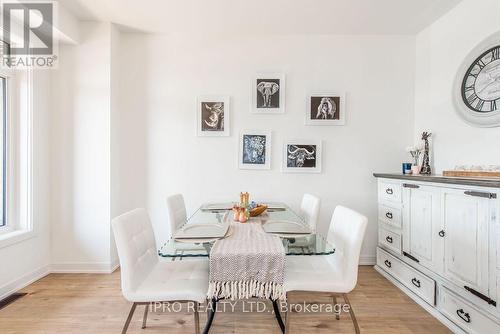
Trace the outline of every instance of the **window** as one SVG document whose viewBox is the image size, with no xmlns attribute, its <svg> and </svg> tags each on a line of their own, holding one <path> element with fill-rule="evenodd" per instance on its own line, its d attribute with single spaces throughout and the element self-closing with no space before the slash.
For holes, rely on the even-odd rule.
<svg viewBox="0 0 500 334">
<path fill-rule="evenodd" d="M 0 155 L 1 159 L 0 164 L 1 169 L 0 174 L 0 227 L 6 226 L 6 182 L 7 151 L 6 147 L 7 129 L 7 78 L 3 77 L 0 77 Z"/>
<path fill-rule="evenodd" d="M 29 238 L 35 235 L 32 222 L 31 206 L 32 194 L 32 117 L 31 113 L 32 103 L 32 70 L 20 69 L 14 69 L 3 65 L 0 69 L 0 248 Z"/>
</svg>

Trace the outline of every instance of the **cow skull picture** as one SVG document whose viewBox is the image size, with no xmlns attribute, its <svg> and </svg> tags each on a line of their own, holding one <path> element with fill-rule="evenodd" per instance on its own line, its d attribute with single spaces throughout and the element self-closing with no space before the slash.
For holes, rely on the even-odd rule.
<svg viewBox="0 0 500 334">
<path fill-rule="evenodd" d="M 261 95 L 263 100 L 263 104 L 259 105 L 259 107 L 268 108 L 272 108 L 271 101 L 272 96 L 276 94 L 279 90 L 279 84 L 275 82 L 263 81 L 262 81 L 257 84 L 257 90 Z M 279 100 L 278 103 L 279 105 Z"/>
<path fill-rule="evenodd" d="M 322 146 L 321 141 L 307 140 L 292 140 L 285 142 L 283 150 L 283 161 L 282 168 L 284 172 L 316 173 L 321 172 L 321 148 Z"/>
<path fill-rule="evenodd" d="M 288 157 L 287 166 L 290 167 L 300 167 L 298 168 L 304 167 L 306 160 L 316 160 L 315 153 L 316 150 L 314 145 L 303 146 L 293 145 L 288 145 Z M 313 161 L 312 166 L 314 168 L 315 162 Z M 305 166 L 308 167 L 310 166 Z"/>
</svg>

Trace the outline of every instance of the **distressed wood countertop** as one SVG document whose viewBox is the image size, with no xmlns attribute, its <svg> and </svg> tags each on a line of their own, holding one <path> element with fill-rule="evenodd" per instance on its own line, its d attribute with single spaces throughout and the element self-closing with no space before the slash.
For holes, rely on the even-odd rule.
<svg viewBox="0 0 500 334">
<path fill-rule="evenodd" d="M 488 187 L 495 188 L 500 188 L 500 178 L 491 178 L 469 177 L 450 177 L 439 175 L 407 175 L 395 173 L 373 173 L 374 177 L 381 178 L 393 179 L 408 180 L 422 182 L 429 182 L 451 184 L 474 186 Z"/>
</svg>

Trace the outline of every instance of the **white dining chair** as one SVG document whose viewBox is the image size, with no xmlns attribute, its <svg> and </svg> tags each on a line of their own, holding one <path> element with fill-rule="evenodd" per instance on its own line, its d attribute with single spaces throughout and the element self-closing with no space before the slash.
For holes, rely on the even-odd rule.
<svg viewBox="0 0 500 334">
<path fill-rule="evenodd" d="M 316 230 L 316 227 L 319 214 L 320 206 L 320 199 L 317 197 L 310 194 L 304 194 L 302 200 L 301 204 L 300 211 L 301 216 L 305 219 L 308 224 L 313 232 L 313 234 Z"/>
<path fill-rule="evenodd" d="M 338 296 L 342 296 L 349 309 L 350 315 L 354 325 L 356 333 L 359 333 L 359 327 L 347 294 L 353 290 L 357 283 L 360 252 L 367 225 L 367 218 L 354 210 L 341 206 L 337 206 L 333 214 L 327 239 L 329 243 L 335 245 L 335 253 L 328 255 L 310 256 L 306 257 L 300 256 L 291 256 L 286 258 L 285 275 L 285 290 L 288 296 L 289 292 L 305 291 L 309 293 L 318 293 L 332 297 L 335 305 Z M 286 333 L 289 333 L 290 313 L 287 309 L 286 320 Z"/>
<path fill-rule="evenodd" d="M 185 202 L 182 194 L 173 194 L 175 195 L 168 196 L 166 202 L 167 204 L 168 216 L 170 227 L 170 233 L 172 237 L 178 229 L 187 221 L 187 215 L 186 211 Z"/>
<path fill-rule="evenodd" d="M 205 302 L 208 289 L 208 261 L 160 261 L 157 250 L 153 228 L 145 209 L 136 209 L 112 219 L 112 226 L 116 243 L 121 269 L 121 286 L 123 296 L 129 301 L 133 303 L 127 319 L 123 328 L 122 334 L 126 333 L 135 310 L 138 305 L 145 305 L 142 329 L 146 327 L 147 315 L 150 303 L 157 302 L 194 302 L 195 333 L 199 333 L 199 323 L 198 304 Z"/>
</svg>

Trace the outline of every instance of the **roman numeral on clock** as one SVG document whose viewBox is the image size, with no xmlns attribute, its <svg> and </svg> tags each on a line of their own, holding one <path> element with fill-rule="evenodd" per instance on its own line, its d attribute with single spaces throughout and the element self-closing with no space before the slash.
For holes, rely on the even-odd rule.
<svg viewBox="0 0 500 334">
<path fill-rule="evenodd" d="M 479 101 L 476 106 L 476 109 L 480 111 L 482 110 L 484 104 L 484 100 L 480 99 L 479 100 Z"/>
<path fill-rule="evenodd" d="M 480 58 L 477 62 L 478 67 L 479 65 L 480 70 L 481 70 L 486 66 Z"/>
<path fill-rule="evenodd" d="M 500 59 L 500 47 L 493 49 L 492 52 L 492 61 L 499 59 Z"/>
<path fill-rule="evenodd" d="M 474 85 L 470 86 L 466 86 L 464 91 L 466 92 L 473 91 L 474 91 Z"/>
<path fill-rule="evenodd" d="M 497 105 L 496 101 L 499 100 L 500 100 L 500 99 L 496 99 L 498 100 L 491 101 L 490 110 L 490 111 L 494 111 L 497 110 Z"/>
<path fill-rule="evenodd" d="M 468 97 L 467 98 L 468 103 L 469 101 L 469 105 L 471 105 L 472 107 L 472 105 L 475 101 L 476 100 L 478 99 L 477 95 L 474 93 L 472 94 Z"/>
</svg>

